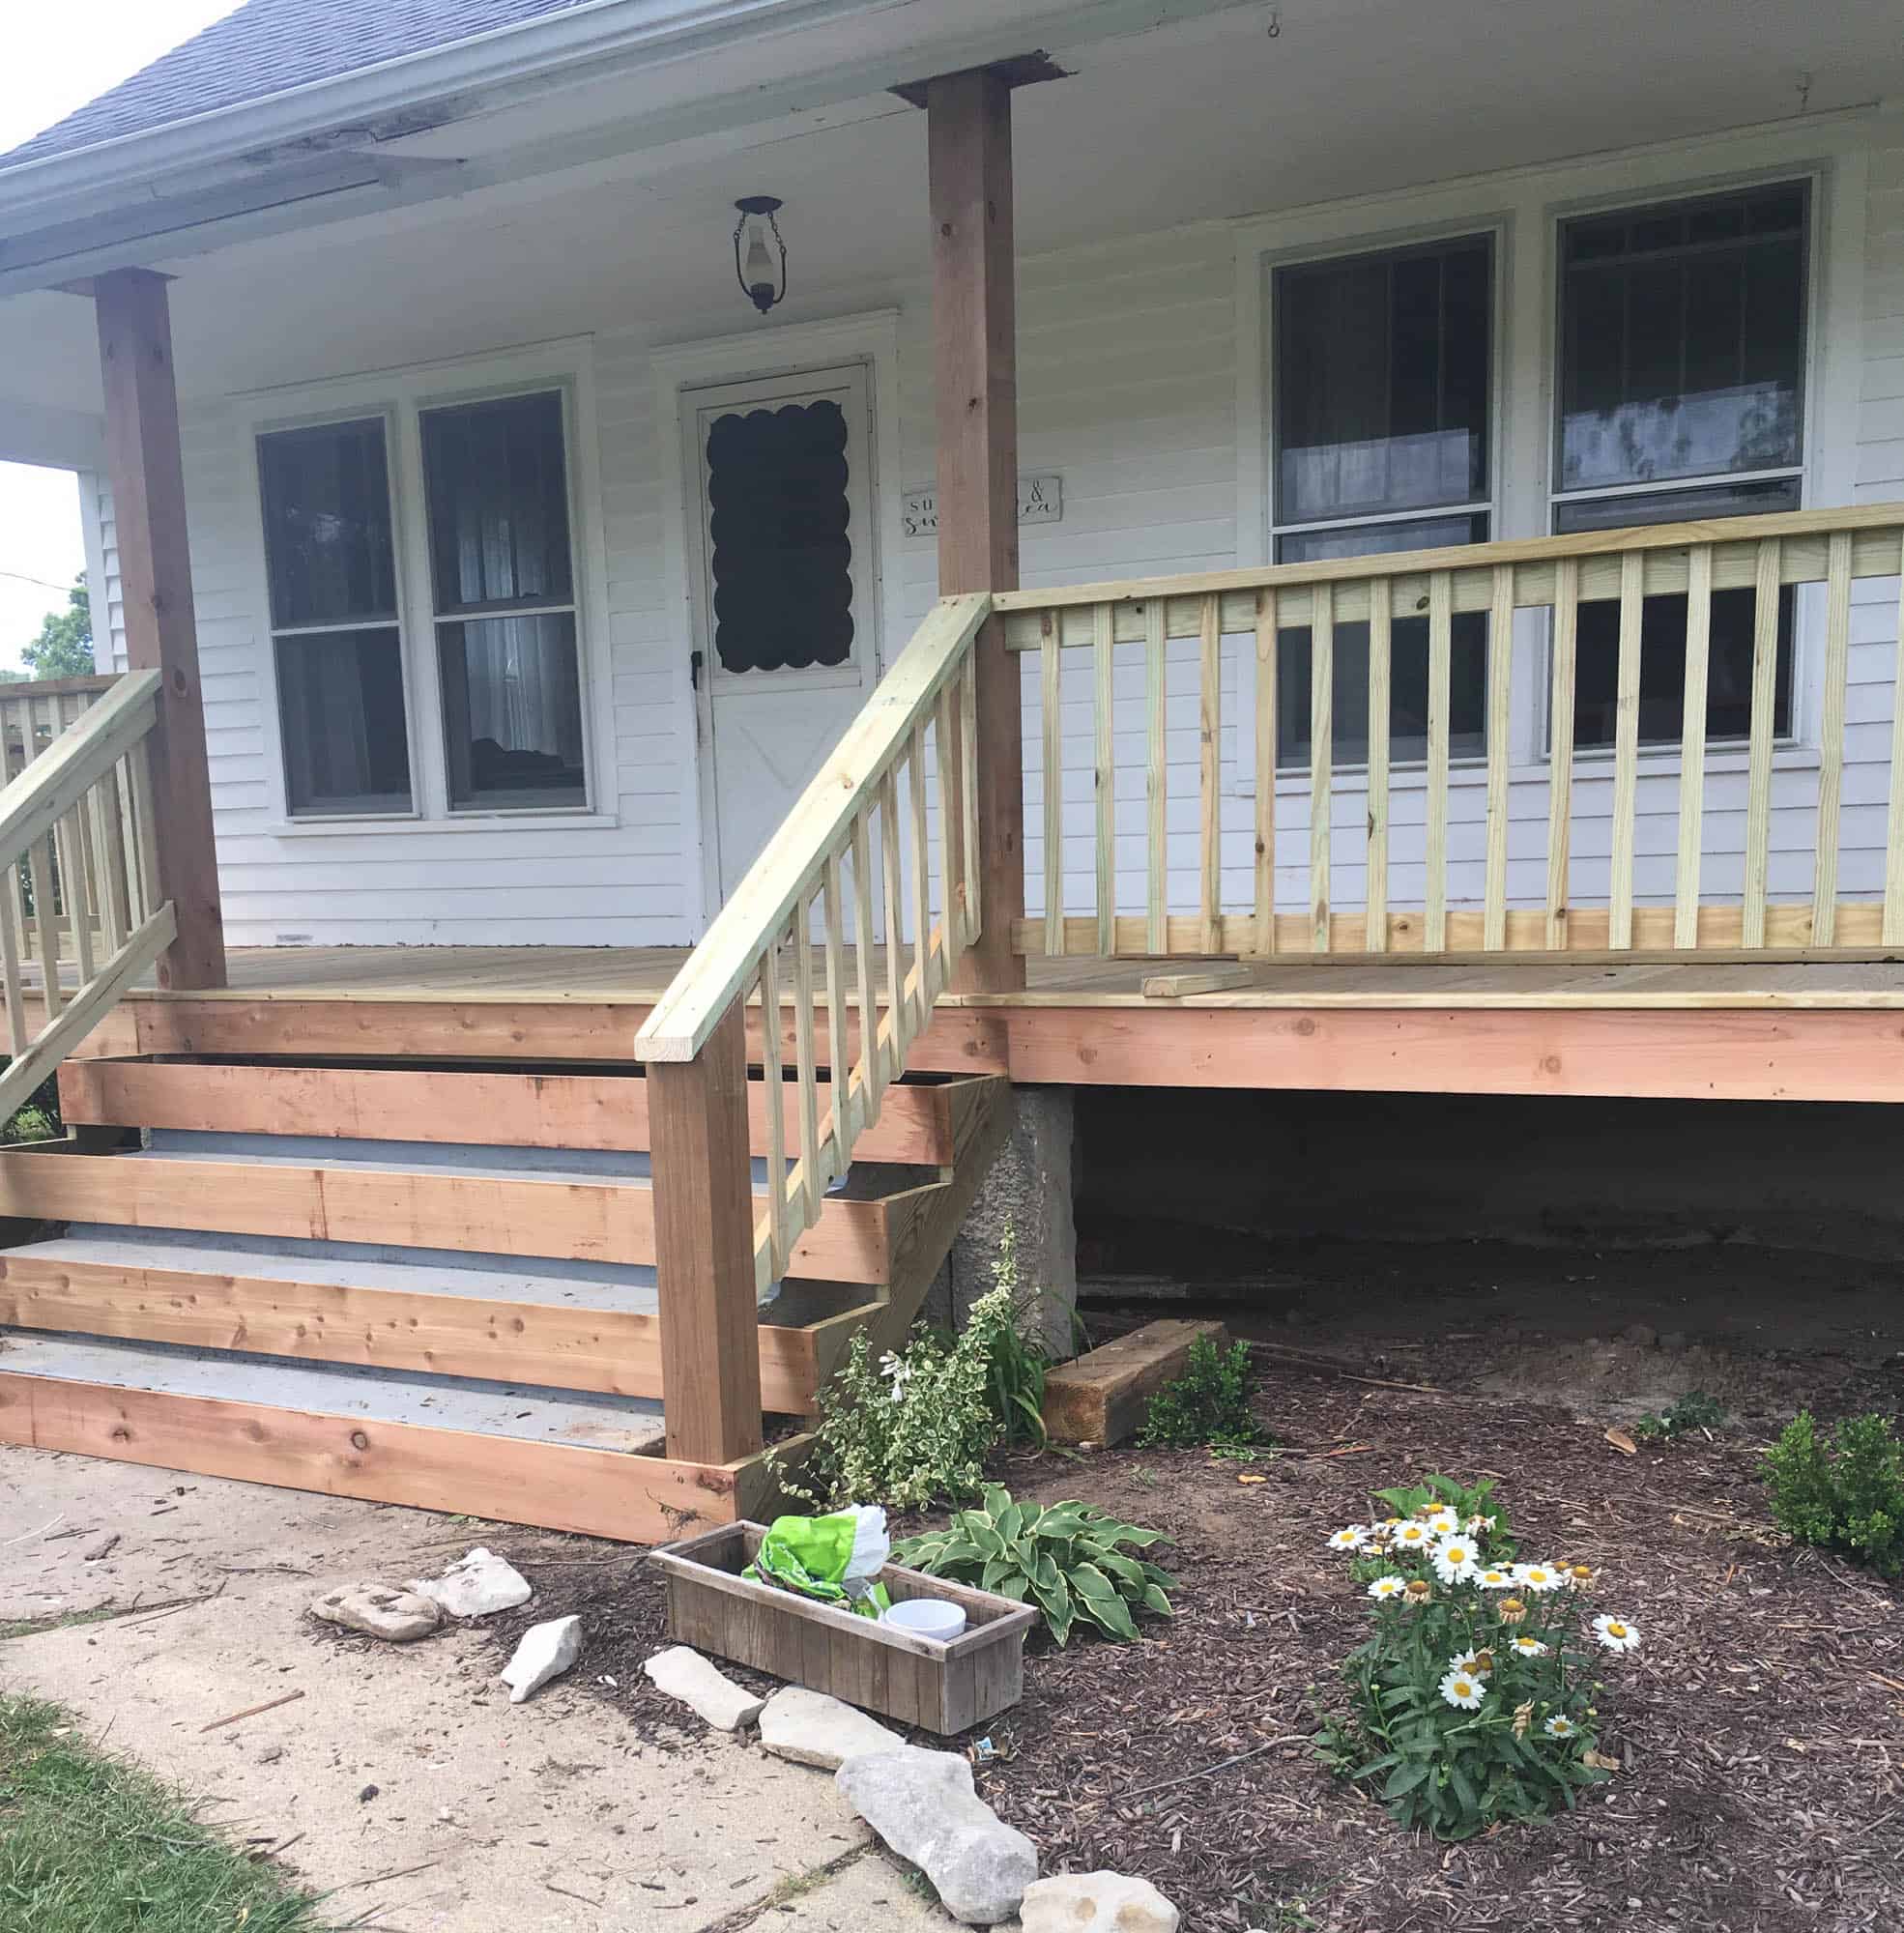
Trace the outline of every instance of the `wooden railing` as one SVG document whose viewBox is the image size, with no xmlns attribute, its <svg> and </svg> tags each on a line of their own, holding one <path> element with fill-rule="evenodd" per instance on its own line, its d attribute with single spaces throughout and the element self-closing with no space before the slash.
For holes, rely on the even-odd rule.
<svg viewBox="0 0 1904 1933">
<path fill-rule="evenodd" d="M 108 681 L 110 687 L 50 737 L 0 792 L 0 967 L 13 1059 L 0 1078 L 0 1121 L 9 1117 L 168 945 L 176 932 L 173 907 L 159 898 L 153 806 L 147 762 L 147 739 L 156 725 L 160 677 L 148 670 Z M 53 699 L 0 688 L 0 744 L 22 723 L 30 748 L 37 724 L 48 722 L 32 708 L 50 702 L 62 707 L 84 693 L 61 693 Z M 28 1033 L 28 967 L 35 969 L 44 1021 Z M 60 968 L 71 960 L 77 984 L 65 986 Z"/>
<path fill-rule="evenodd" d="M 695 1061 L 707 1053 L 724 1021 L 757 1002 L 765 1094 L 765 1201 L 754 1225 L 753 1266 L 756 1294 L 788 1270 L 800 1237 L 818 1219 L 825 1190 L 848 1169 L 856 1139 L 879 1118 L 883 1091 L 906 1068 L 908 1054 L 963 951 L 982 930 L 976 870 L 975 689 L 972 645 L 991 604 L 981 593 L 939 601 L 675 977 L 638 1035 L 635 1053 L 653 1070 Z M 782 1034 L 783 1002 L 792 997 L 793 1081 L 787 1081 Z M 666 1184 L 663 1150 L 656 1141 L 656 1190 Z M 938 812 L 929 797 L 929 768 L 938 778 Z M 859 1054 L 848 1064 L 855 1014 Z M 939 889 L 940 917 L 931 916 L 934 880 Z M 745 1140 L 728 1162 L 748 1160 Z"/>
<path fill-rule="evenodd" d="M 1413 957 L 1876 950 L 1904 943 L 1904 656 L 1891 626 L 1883 670 L 1890 691 L 1888 830 L 1881 884 L 1864 897 L 1839 897 L 1847 693 L 1855 582 L 1900 577 L 1904 505 L 1634 529 L 1314 563 L 998 594 L 1009 649 L 1037 655 L 1042 716 L 1043 915 L 1024 920 L 1014 937 L 1020 953 L 1153 956 Z M 1741 890 L 1702 898 L 1714 596 L 1745 591 L 1753 598 Z M 1771 893 L 1782 592 L 1822 584 L 1822 601 L 1786 620 L 1819 669 L 1814 789 L 1797 809 L 1814 837 L 1810 893 L 1801 901 Z M 1418 902 L 1392 904 L 1398 764 L 1390 732 L 1397 621 L 1426 619 L 1427 690 L 1419 843 L 1406 857 L 1425 881 Z M 1451 885 L 1451 658 L 1455 620 L 1465 612 L 1485 615 L 1485 730 L 1469 786 L 1485 793 L 1485 814 L 1462 862 L 1469 892 Z M 1306 903 L 1299 912 L 1278 907 L 1278 663 L 1306 630 L 1311 675 L 1306 775 L 1281 771 L 1284 793 L 1306 794 Z M 1091 766 L 1094 912 L 1067 914 L 1065 813 L 1064 658 L 1088 653 L 1095 733 Z M 1195 911 L 1171 893 L 1168 645 L 1197 640 Z M 1677 745 L 1641 752 L 1641 631 L 1645 599 L 1686 597 L 1682 731 Z M 1580 610 L 1601 600 L 1618 607 L 1612 745 L 1590 755 L 1573 742 Z M 1142 666 L 1143 896 L 1119 899 L 1117 785 L 1137 777 L 1116 756 L 1118 668 Z M 1544 813 L 1511 815 L 1511 787 L 1529 781 L 1512 763 L 1515 680 L 1538 664 L 1550 730 Z M 1332 673 L 1342 626 L 1367 626 L 1367 758 L 1349 772 L 1335 769 Z M 1254 670 L 1254 797 L 1225 784 L 1222 695 L 1225 638 Z M 1678 778 L 1670 893 L 1636 891 L 1638 793 L 1661 776 Z M 1590 780 L 1611 795 L 1603 891 L 1582 892 L 1573 840 L 1579 794 Z M 1344 834 L 1338 804 L 1360 793 L 1366 800 L 1366 837 L 1348 835 L 1349 858 L 1362 877 L 1359 904 L 1335 890 Z M 1511 823 L 1538 839 L 1543 822 L 1543 889 L 1510 888 Z M 1248 836 L 1250 891 L 1225 892 L 1225 797 L 1233 851 Z"/>
</svg>

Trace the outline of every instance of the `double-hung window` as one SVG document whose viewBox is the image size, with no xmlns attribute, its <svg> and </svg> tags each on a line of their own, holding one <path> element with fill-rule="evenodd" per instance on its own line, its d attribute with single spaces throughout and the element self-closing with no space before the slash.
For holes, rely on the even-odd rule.
<svg viewBox="0 0 1904 1933">
<path fill-rule="evenodd" d="M 1275 561 L 1293 563 L 1486 541 L 1490 535 L 1494 249 L 1490 236 L 1480 236 L 1275 269 L 1270 291 L 1274 410 L 1272 478 Z M 1428 702 L 1428 620 L 1410 617 L 1392 626 L 1391 753 L 1399 762 L 1425 758 Z M 1481 753 L 1486 708 L 1486 619 L 1480 614 L 1458 614 L 1451 634 L 1450 749 L 1457 757 Z M 1368 626 L 1357 622 L 1335 627 L 1332 752 L 1338 763 L 1360 763 L 1368 750 Z M 1278 654 L 1278 763 L 1298 767 L 1310 762 L 1311 638 L 1306 629 L 1284 632 Z"/>
<path fill-rule="evenodd" d="M 418 404 L 415 416 L 418 477 L 406 493 L 391 455 L 398 419 L 383 415 L 263 432 L 257 444 L 288 811 L 294 818 L 489 814 L 586 807 L 588 787 L 564 391 L 546 389 L 482 400 Z M 439 721 L 441 756 L 417 757 L 411 701 Z"/>
<path fill-rule="evenodd" d="M 1561 225 L 1554 531 L 1561 534 L 1801 507 L 1809 198 L 1805 184 L 1783 185 L 1570 219 Z M 1754 592 L 1740 589 L 1716 592 L 1712 601 L 1707 734 L 1709 740 L 1741 739 L 1749 730 Z M 1646 742 L 1678 742 L 1682 733 L 1686 597 L 1661 595 L 1644 601 L 1641 633 L 1639 737 Z M 1580 607 L 1573 731 L 1579 746 L 1610 746 L 1616 731 L 1618 604 L 1598 600 Z M 1793 594 L 1780 593 L 1774 730 L 1791 734 Z"/>
</svg>

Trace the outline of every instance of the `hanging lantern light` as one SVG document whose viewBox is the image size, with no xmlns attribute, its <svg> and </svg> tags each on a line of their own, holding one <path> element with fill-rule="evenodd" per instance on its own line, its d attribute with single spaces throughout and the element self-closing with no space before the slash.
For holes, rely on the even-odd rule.
<svg viewBox="0 0 1904 1933">
<path fill-rule="evenodd" d="M 741 289 L 761 313 L 765 314 L 785 298 L 787 248 L 774 218 L 782 200 L 769 195 L 756 195 L 740 198 L 736 205 L 741 216 L 734 232 L 735 265 Z M 772 250 L 769 246 L 769 236 L 778 252 L 777 281 Z"/>
</svg>

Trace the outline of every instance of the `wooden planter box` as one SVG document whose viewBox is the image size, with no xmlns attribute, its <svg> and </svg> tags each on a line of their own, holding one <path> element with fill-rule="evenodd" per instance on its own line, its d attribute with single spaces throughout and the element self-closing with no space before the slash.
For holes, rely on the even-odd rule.
<svg viewBox="0 0 1904 1933">
<path fill-rule="evenodd" d="M 1037 1616 L 1035 1608 L 889 1563 L 879 1575 L 895 1602 L 926 1597 L 955 1603 L 966 1610 L 967 1630 L 950 1643 L 938 1643 L 739 1575 L 761 1544 L 765 1526 L 741 1520 L 652 1551 L 652 1562 L 666 1573 L 669 1633 L 677 1640 L 939 1735 L 956 1734 L 1015 1705 L 1023 1694 L 1023 1639 Z"/>
</svg>

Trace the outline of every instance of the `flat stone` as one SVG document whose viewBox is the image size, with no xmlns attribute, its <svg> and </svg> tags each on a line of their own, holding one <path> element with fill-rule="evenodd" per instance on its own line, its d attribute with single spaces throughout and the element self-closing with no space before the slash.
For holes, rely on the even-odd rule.
<svg viewBox="0 0 1904 1933">
<path fill-rule="evenodd" d="M 893 1851 L 923 1869 L 951 1916 L 966 1924 L 994 1925 L 1012 1916 L 1037 1873 L 1036 1848 L 1024 1834 L 1004 1825 L 977 1796 L 971 1767 L 962 1755 L 906 1746 L 848 1759 L 834 1775 L 839 1791 Z"/>
<path fill-rule="evenodd" d="M 322 1594 L 307 1606 L 312 1617 L 395 1643 L 410 1642 L 435 1632 L 441 1625 L 443 1614 L 436 1601 L 416 1592 L 374 1581 L 364 1581 Z"/>
<path fill-rule="evenodd" d="M 851 1705 L 802 1687 L 789 1686 L 775 1692 L 761 1711 L 759 1720 L 762 1745 L 768 1750 L 794 1762 L 835 1772 L 848 1758 L 892 1750 L 904 1743 L 899 1735 Z"/>
<path fill-rule="evenodd" d="M 1024 1890 L 1022 1910 L 1023 1933 L 1177 1933 L 1180 1912 L 1148 1881 L 1105 1870 L 1085 1874 L 1066 1874 L 1035 1882 Z"/>
<path fill-rule="evenodd" d="M 688 1705 L 710 1726 L 736 1732 L 759 1718 L 766 1701 L 746 1691 L 688 1646 L 674 1646 L 657 1653 L 646 1660 L 642 1668 L 661 1691 Z"/>
<path fill-rule="evenodd" d="M 527 1602 L 534 1594 L 531 1585 L 508 1562 L 478 1545 L 447 1568 L 438 1579 L 409 1580 L 405 1588 L 430 1600 L 450 1615 L 463 1620 L 481 1617 Z"/>
<path fill-rule="evenodd" d="M 571 1668 L 582 1651 L 582 1631 L 580 1616 L 572 1615 L 534 1625 L 525 1630 L 510 1660 L 501 1674 L 503 1682 L 510 1688 L 510 1703 L 520 1703 L 542 1685 Z"/>
</svg>

